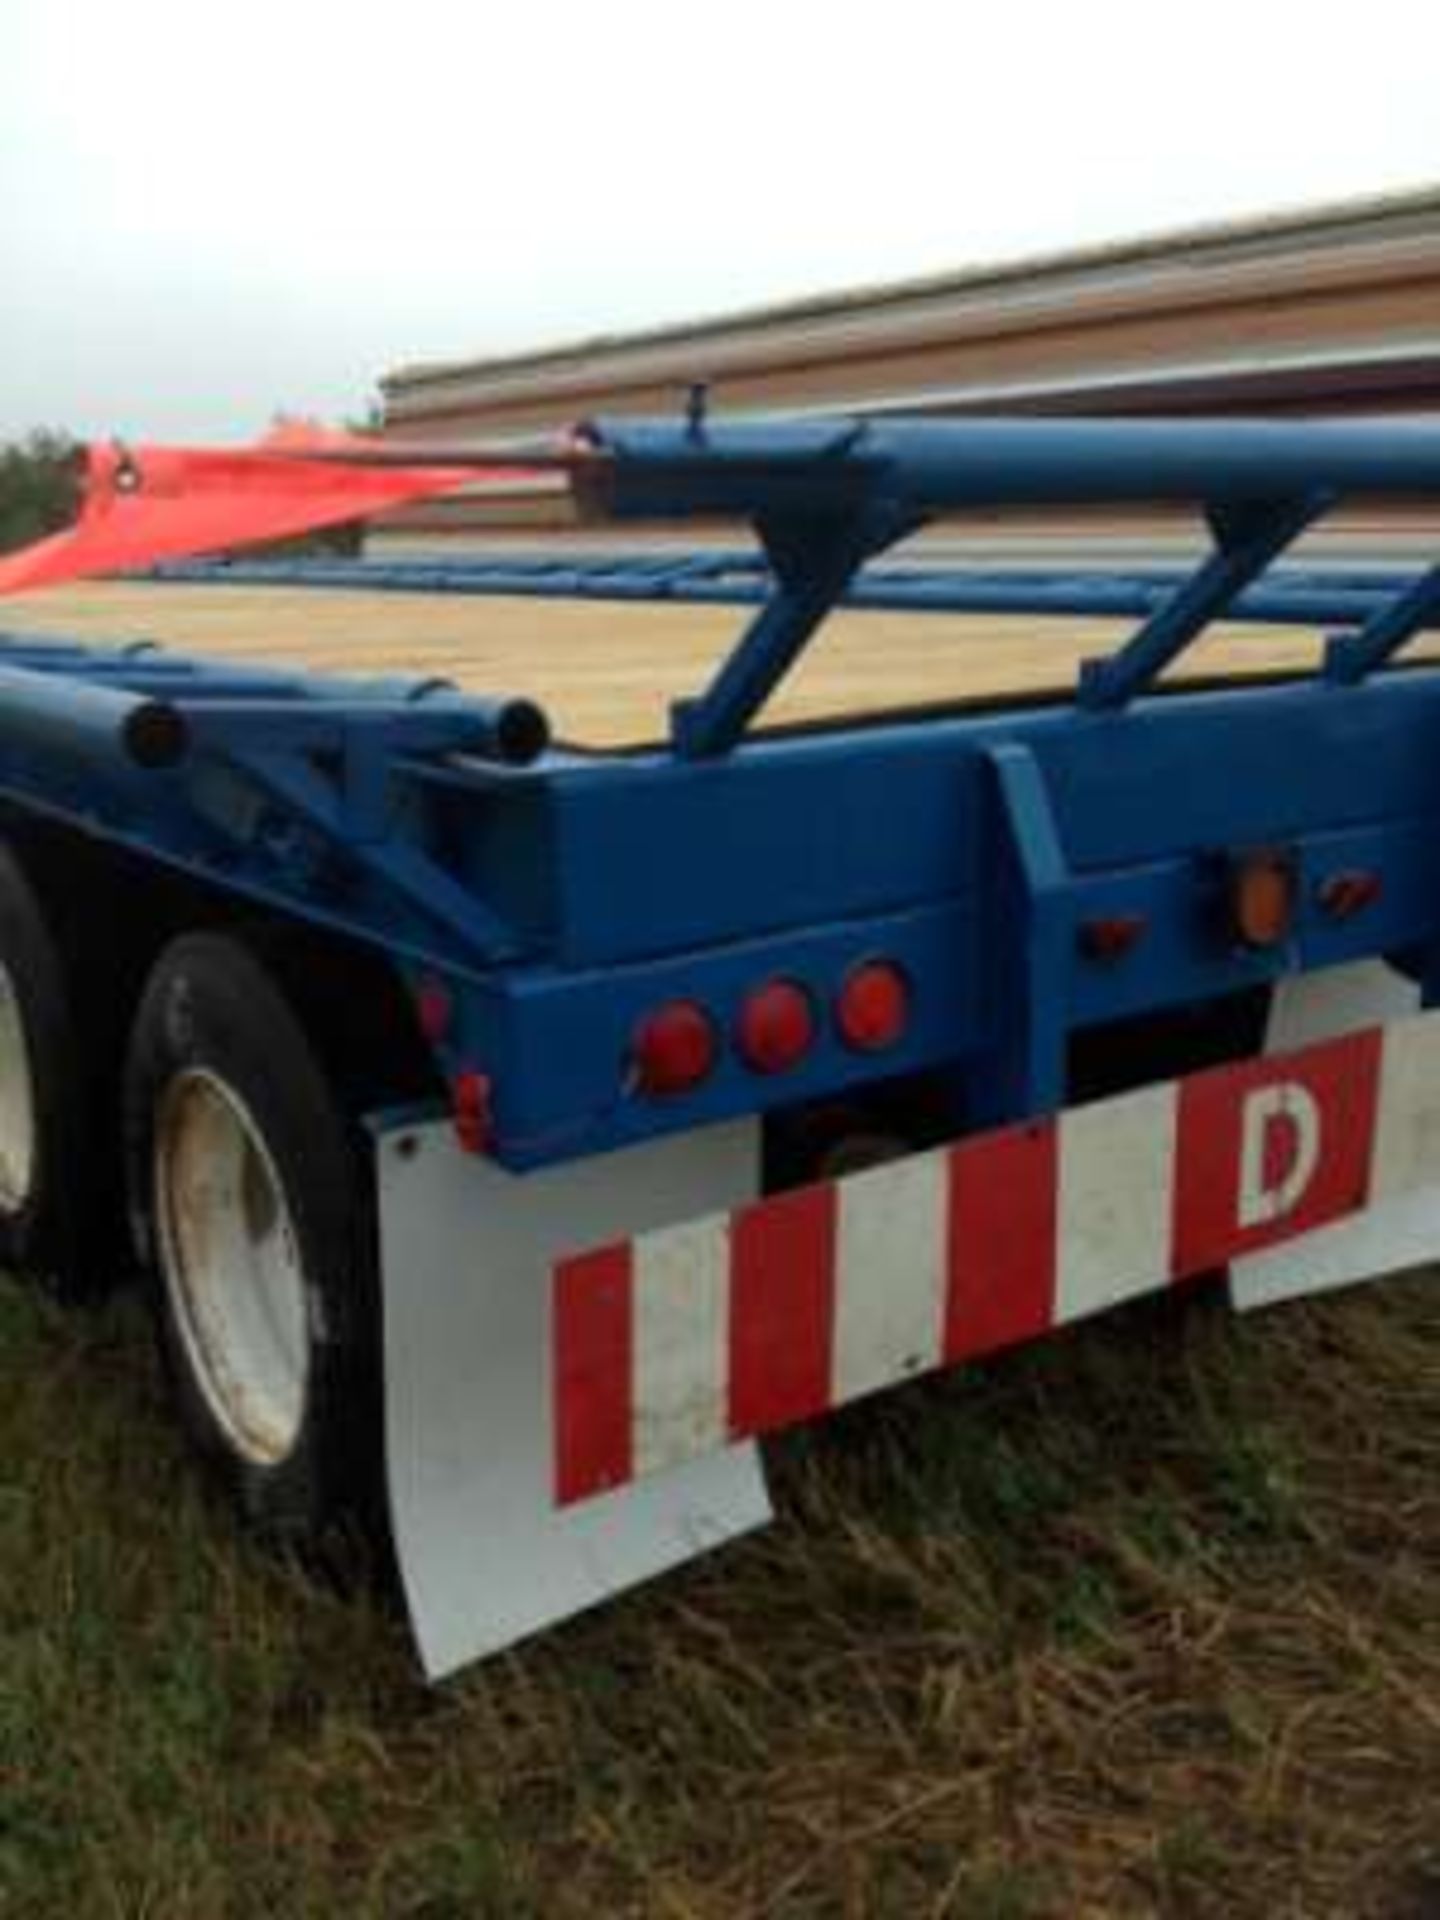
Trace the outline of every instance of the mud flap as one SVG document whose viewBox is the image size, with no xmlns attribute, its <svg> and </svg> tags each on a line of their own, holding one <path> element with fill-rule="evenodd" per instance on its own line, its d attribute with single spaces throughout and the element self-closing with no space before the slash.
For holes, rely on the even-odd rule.
<svg viewBox="0 0 1440 1920">
<path fill-rule="evenodd" d="M 1231 1262 L 1230 1273 L 1231 1302 L 1243 1312 L 1414 1268 L 1440 1256 L 1440 1188 L 1427 1188 L 1373 1207 L 1358 1218 L 1319 1229 L 1294 1242 Z M 1278 1052 L 1413 1015 L 1420 1009 L 1419 987 L 1380 961 L 1366 961 L 1296 977 L 1277 987 L 1267 1031 L 1266 1052 Z"/>
<path fill-rule="evenodd" d="M 460 1151 L 449 1124 L 401 1125 L 380 1121 L 376 1141 L 382 1260 L 388 1480 L 394 1542 L 415 1639 L 428 1677 L 438 1678 L 768 1521 L 771 1512 L 757 1449 L 741 1443 L 563 1511 L 555 1503 L 550 1273 L 554 1260 L 580 1247 L 743 1203 L 756 1193 L 759 1142 L 753 1121 L 724 1126 L 520 1177 Z"/>
</svg>

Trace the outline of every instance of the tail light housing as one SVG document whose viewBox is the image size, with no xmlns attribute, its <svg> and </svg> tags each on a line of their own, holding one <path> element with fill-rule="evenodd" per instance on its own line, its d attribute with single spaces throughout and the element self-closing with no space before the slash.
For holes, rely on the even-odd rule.
<svg viewBox="0 0 1440 1920">
<path fill-rule="evenodd" d="M 719 1048 L 715 1025 L 706 1008 L 692 1000 L 678 999 L 664 1003 L 643 1017 L 632 1038 L 631 1060 L 638 1090 L 653 1097 L 673 1096 L 692 1090 L 708 1078 L 716 1063 Z"/>
<path fill-rule="evenodd" d="M 1229 913 L 1233 932 L 1242 945 L 1258 950 L 1280 945 L 1291 936 L 1299 899 L 1299 863 L 1291 848 L 1256 848 L 1233 859 L 1229 877 Z"/>
<path fill-rule="evenodd" d="M 778 979 L 764 983 L 748 995 L 739 1012 L 735 1030 L 735 1047 L 747 1067 L 760 1074 L 777 1074 L 795 1068 L 809 1052 L 815 1038 L 816 1022 L 812 999 L 804 987 L 792 980 Z"/>
<path fill-rule="evenodd" d="M 875 959 L 862 962 L 850 970 L 842 983 L 836 1001 L 836 1023 L 843 1042 L 853 1050 L 864 1052 L 877 1052 L 895 1045 L 902 1037 L 909 1023 L 911 992 L 907 976 L 894 961 Z"/>
</svg>

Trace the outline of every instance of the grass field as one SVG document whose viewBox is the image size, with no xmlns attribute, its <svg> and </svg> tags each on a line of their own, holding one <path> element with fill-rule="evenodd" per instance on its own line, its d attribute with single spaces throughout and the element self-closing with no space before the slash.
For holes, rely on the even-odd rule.
<svg viewBox="0 0 1440 1920">
<path fill-rule="evenodd" d="M 1315 1916 L 1429 1920 L 1440 1911 L 1440 1288 L 1424 1276 L 1238 1324 L 1209 1299 L 1164 1303 L 838 1419 L 778 1455 L 779 1526 L 434 1693 L 417 1684 L 400 1627 L 377 1603 L 344 1599 L 256 1556 L 195 1486 L 167 1421 L 135 1304 L 70 1319 L 0 1285 L 0 1915 L 87 1916 L 669 1916 Z"/>
</svg>

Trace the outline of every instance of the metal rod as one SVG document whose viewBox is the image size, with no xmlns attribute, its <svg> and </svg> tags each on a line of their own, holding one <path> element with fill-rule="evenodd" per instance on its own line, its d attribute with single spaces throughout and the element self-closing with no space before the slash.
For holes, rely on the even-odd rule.
<svg viewBox="0 0 1440 1920">
<path fill-rule="evenodd" d="M 677 421 L 599 421 L 590 431 L 598 456 L 576 480 L 591 503 L 616 518 L 682 518 L 714 513 L 751 514 L 805 503 L 813 510 L 875 490 L 909 507 L 932 511 L 981 506 L 1136 502 L 1213 503 L 1265 502 L 1326 490 L 1347 497 L 1440 497 L 1440 421 L 1419 417 L 1295 422 L 1265 419 L 972 419 L 712 423 L 698 439 Z"/>
<path fill-rule="evenodd" d="M 401 754 L 464 753 L 518 767 L 533 764 L 550 742 L 550 723 L 543 709 L 531 700 L 507 696 L 491 699 L 456 696 L 418 703 L 373 701 L 353 707 L 342 701 L 218 697 L 175 706 L 195 747 L 227 752 L 254 748 L 303 753 L 346 750 L 363 728 L 366 738 Z"/>
<path fill-rule="evenodd" d="M 68 676 L 55 676 L 12 667 L 0 667 L 0 713 L 11 736 L 25 747 L 51 746 L 64 753 L 111 766 L 118 760 L 150 771 L 177 766 L 189 750 L 190 736 L 186 720 L 173 703 Z"/>
<path fill-rule="evenodd" d="M 179 584 L 281 585 L 301 589 L 391 593 L 441 593 L 459 596 L 556 598 L 754 606 L 774 589 L 762 554 L 701 552 L 667 556 L 579 557 L 537 560 L 530 556 L 487 559 L 168 563 L 145 578 Z M 837 604 L 860 609 L 930 613 L 984 613 L 1141 619 L 1158 608 L 1191 571 L 1181 567 L 1114 570 L 971 568 L 912 563 L 868 569 L 854 579 Z M 1362 568 L 1321 570 L 1288 567 L 1273 572 L 1235 597 L 1225 617 L 1242 622 L 1322 628 L 1364 624 L 1389 598 L 1406 590 L 1416 577 L 1415 570 Z M 1425 627 L 1440 627 L 1440 610 L 1426 615 Z"/>
</svg>

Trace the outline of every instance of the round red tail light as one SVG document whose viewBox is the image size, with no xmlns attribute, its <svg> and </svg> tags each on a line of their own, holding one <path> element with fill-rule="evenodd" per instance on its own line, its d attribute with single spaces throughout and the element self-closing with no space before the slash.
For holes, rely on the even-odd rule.
<svg viewBox="0 0 1440 1920">
<path fill-rule="evenodd" d="M 803 987 L 789 980 L 773 980 L 752 991 L 743 1004 L 736 1024 L 735 1041 L 738 1052 L 749 1067 L 763 1075 L 785 1072 L 798 1064 L 809 1050 L 815 1037 L 815 1016 L 810 996 Z"/>
<path fill-rule="evenodd" d="M 848 974 L 840 987 L 835 1014 L 840 1035 L 848 1047 L 861 1051 L 879 1051 L 899 1041 L 908 1023 L 910 991 L 906 976 L 893 962 L 878 960 L 861 963 Z"/>
<path fill-rule="evenodd" d="M 662 1096 L 686 1092 L 704 1080 L 715 1066 L 717 1042 L 714 1024 L 705 1009 L 694 1001 L 676 1000 L 661 1005 L 645 1017 L 633 1035 L 633 1062 L 639 1089 L 649 1095 Z"/>
</svg>

